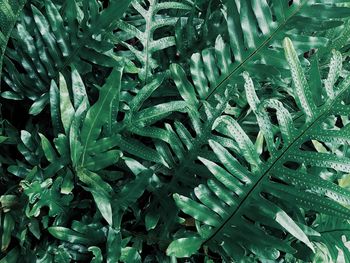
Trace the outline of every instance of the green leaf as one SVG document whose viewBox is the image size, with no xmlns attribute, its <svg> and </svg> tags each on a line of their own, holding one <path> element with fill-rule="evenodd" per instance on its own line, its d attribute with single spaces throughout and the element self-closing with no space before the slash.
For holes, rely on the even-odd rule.
<svg viewBox="0 0 350 263">
<path fill-rule="evenodd" d="M 122 253 L 121 256 L 120 261 L 125 263 L 129 262 L 133 262 L 137 263 L 141 262 L 141 257 L 138 252 L 136 248 L 130 247 L 126 247 L 122 249 Z"/>
<path fill-rule="evenodd" d="M 111 115 L 116 112 L 112 108 L 116 106 L 115 104 L 118 100 L 120 89 L 120 84 L 122 73 L 122 69 L 115 68 L 112 72 L 108 78 L 106 82 L 101 88 L 99 94 L 99 98 L 95 104 L 88 110 L 82 127 L 80 136 L 83 148 L 82 159 L 82 164 L 84 163 L 86 155 L 87 147 L 93 143 L 97 140 L 101 132 L 103 125 L 107 123 L 111 126 L 111 123 L 116 116 Z"/>
<path fill-rule="evenodd" d="M 96 192 L 92 190 L 91 192 L 95 201 L 96 204 L 103 217 L 107 222 L 110 225 L 114 224 L 113 223 L 113 215 L 111 202 L 110 198 L 103 194 Z"/>
<path fill-rule="evenodd" d="M 140 109 L 143 104 L 152 94 L 155 90 L 159 88 L 162 83 L 164 79 L 164 75 L 158 75 L 149 83 L 143 87 L 131 101 L 129 104 L 130 109 L 132 112 L 136 112 Z"/>
<path fill-rule="evenodd" d="M 66 215 L 68 206 L 73 197 L 72 195 L 61 196 L 59 188 L 62 182 L 62 178 L 58 178 L 54 181 L 50 178 L 42 182 L 38 181 L 29 182 L 27 181 L 22 181 L 20 185 L 24 189 L 24 193 L 28 196 L 29 202 L 26 207 L 26 215 L 29 217 L 38 217 L 42 208 L 47 206 L 49 209 L 49 216 Z"/>
<path fill-rule="evenodd" d="M 39 134 L 40 138 L 41 138 L 41 142 L 44 153 L 48 161 L 52 163 L 53 162 L 57 159 L 57 155 L 54 149 L 49 141 L 43 134 Z"/>
<path fill-rule="evenodd" d="M 89 245 L 94 243 L 94 240 L 92 240 L 88 238 L 84 235 L 68 228 L 58 226 L 54 226 L 48 228 L 49 233 L 56 238 L 64 241 L 69 242 L 74 244 L 75 243 L 86 245 Z"/>
<path fill-rule="evenodd" d="M 331 98 L 333 98 L 335 94 L 334 93 L 333 86 L 334 86 L 337 79 L 338 79 L 342 69 L 342 57 L 341 53 L 334 50 L 333 51 L 332 53 L 333 55 L 330 62 L 330 68 L 327 79 L 326 78 L 325 84 L 325 88 L 327 95 Z"/>
<path fill-rule="evenodd" d="M 4 212 L 6 212 L 10 211 L 12 206 L 13 206 L 18 202 L 17 197 L 16 195 L 2 195 L 1 197 L 0 195 L 0 200 L 1 206 Z"/>
<path fill-rule="evenodd" d="M 121 188 L 121 190 L 117 193 L 116 197 L 116 201 L 113 203 L 113 207 L 117 208 L 116 209 L 124 211 L 140 197 L 144 192 L 146 188 L 150 181 L 150 179 L 153 174 L 154 173 L 150 170 L 145 170 L 137 174 L 135 179 L 129 182 Z M 132 161 L 133 160 L 126 159 L 126 164 L 129 166 Z"/>
<path fill-rule="evenodd" d="M 172 113 L 177 112 L 186 112 L 187 110 L 187 105 L 185 102 L 181 101 L 173 101 L 171 102 L 170 102 L 159 104 L 155 106 L 147 108 L 138 112 L 135 117 L 137 125 L 142 127 L 143 126 L 147 126 L 156 122 L 163 119 L 168 116 Z"/>
<path fill-rule="evenodd" d="M 111 23 L 117 19 L 121 18 L 128 7 L 132 0 L 122 0 L 120 1 L 111 3 L 109 7 L 102 12 L 101 15 L 96 22 L 96 25 L 98 25 L 103 29 L 109 27 Z"/>
<path fill-rule="evenodd" d="M 200 247 L 202 244 L 202 239 L 198 237 L 191 237 L 187 238 L 181 238 L 173 241 L 168 247 L 166 251 L 167 255 L 170 256 L 174 256 L 178 258 L 190 257 L 192 255 L 197 252 Z"/>
<path fill-rule="evenodd" d="M 66 134 L 69 134 L 69 130 L 72 122 L 73 120 L 74 112 L 75 114 L 74 108 L 71 102 L 69 93 L 66 82 L 64 77 L 61 73 L 59 76 L 59 80 L 60 100 L 60 110 L 62 123 Z"/>
<path fill-rule="evenodd" d="M 86 98 L 84 98 L 75 113 L 72 123 L 69 135 L 70 154 L 73 166 L 76 167 L 78 166 L 83 150 L 83 147 L 79 139 L 80 133 L 80 129 L 81 125 L 89 106 Z"/>
<path fill-rule="evenodd" d="M 52 80 L 50 87 L 50 93 L 49 91 L 50 97 L 50 104 L 51 120 L 53 128 L 55 135 L 64 130 L 63 129 L 61 120 L 60 103 L 60 92 L 55 82 L 53 81 Z"/>
<path fill-rule="evenodd" d="M 36 100 L 32 105 L 29 110 L 29 114 L 36 116 L 37 115 L 41 113 L 48 103 L 49 102 L 48 97 L 49 97 L 48 94 L 43 94 L 40 99 Z"/>
<path fill-rule="evenodd" d="M 75 67 L 73 65 L 72 67 L 72 90 L 74 102 L 74 107 L 76 110 L 80 106 L 83 101 L 83 100 L 87 98 L 87 94 L 86 91 L 85 86 L 81 77 L 79 73 Z"/>
<path fill-rule="evenodd" d="M 155 228 L 159 220 L 160 216 L 154 208 L 153 210 L 149 211 L 145 216 L 145 222 L 146 230 L 148 231 Z"/>
<path fill-rule="evenodd" d="M 5 256 L 1 258 L 0 263 L 14 263 L 18 262 L 18 259 L 20 255 L 20 252 L 18 248 L 14 248 L 10 250 Z"/>
<path fill-rule="evenodd" d="M 100 154 L 96 154 L 95 156 L 87 158 L 86 162 L 84 163 L 84 167 L 92 171 L 98 171 L 117 163 L 122 154 L 122 152 L 118 150 L 111 150 Z"/>
<path fill-rule="evenodd" d="M 70 194 L 74 188 L 74 176 L 72 172 L 68 169 L 63 179 L 63 180 L 61 187 L 61 191 L 59 191 L 63 194 Z"/>
<path fill-rule="evenodd" d="M 85 169 L 78 171 L 78 176 L 81 181 L 89 187 L 87 188 L 92 194 L 96 204 L 103 217 L 108 223 L 111 226 L 113 222 L 112 216 L 111 195 L 113 191 L 112 187 L 107 183 L 97 174 L 92 172 Z"/>
<path fill-rule="evenodd" d="M 2 233 L 1 240 L 1 250 L 2 252 L 6 251 L 11 241 L 12 232 L 13 232 L 15 226 L 15 222 L 11 214 L 7 213 L 4 216 L 3 222 L 1 222 Z"/>
<path fill-rule="evenodd" d="M 167 165 L 162 157 L 163 156 L 160 156 L 158 152 L 151 148 L 146 146 L 140 142 L 130 138 L 120 138 L 118 142 L 118 145 L 121 150 L 126 151 L 131 154 L 146 160 L 151 161 L 157 163 L 164 164 L 166 167 Z"/>
<path fill-rule="evenodd" d="M 106 247 L 107 245 L 107 263 L 118 262 L 119 259 L 121 255 L 121 236 L 120 232 L 110 227 L 109 227 L 108 231 L 107 242 Z"/>
<path fill-rule="evenodd" d="M 91 263 L 101 263 L 103 262 L 103 258 L 102 253 L 100 248 L 95 246 L 92 246 L 87 249 L 92 252 L 94 255 L 93 260 L 92 258 Z"/>
<path fill-rule="evenodd" d="M 342 18 L 349 17 L 350 15 L 350 8 L 338 7 L 332 7 L 321 4 L 313 4 L 304 9 L 303 10 L 301 14 L 305 16 L 320 16 L 323 18 Z"/>
<path fill-rule="evenodd" d="M 217 215 L 208 208 L 206 206 L 199 204 L 184 196 L 181 196 L 177 194 L 174 194 L 173 198 L 174 198 L 176 203 L 179 207 L 181 209 L 186 213 L 187 213 L 191 214 L 194 218 L 207 224 L 211 226 L 219 226 L 221 221 L 222 221 Z"/>
<path fill-rule="evenodd" d="M 197 107 L 199 102 L 198 101 L 196 97 L 195 91 L 191 83 L 187 79 L 184 71 L 180 66 L 176 64 L 172 64 L 170 67 L 171 73 L 172 73 L 172 77 L 177 87 L 182 98 L 189 104 L 195 106 L 193 107 Z"/>
<path fill-rule="evenodd" d="M 309 119 L 313 118 L 315 111 L 316 113 L 316 108 L 312 99 L 312 94 L 300 63 L 297 55 L 295 51 L 289 38 L 285 38 L 283 44 L 285 51 L 286 57 L 289 64 L 290 64 L 292 77 L 295 85 L 295 92 L 296 90 L 295 97 L 296 101 L 298 104 L 299 108 L 303 110 L 306 115 Z"/>
</svg>

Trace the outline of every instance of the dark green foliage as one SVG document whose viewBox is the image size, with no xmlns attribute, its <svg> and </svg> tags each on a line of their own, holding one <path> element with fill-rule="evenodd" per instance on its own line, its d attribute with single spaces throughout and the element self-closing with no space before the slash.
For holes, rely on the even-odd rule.
<svg viewBox="0 0 350 263">
<path fill-rule="evenodd" d="M 26 2 L 25 0 L 21 0 L 17 1 L 2 1 L 0 4 L 0 70 L 2 70 L 3 57 L 6 50 L 7 43 L 10 37 L 11 33 L 12 30 L 15 24 L 17 19 L 21 12 Z"/>
<path fill-rule="evenodd" d="M 131 0 L 119 1 L 112 1 L 108 8 L 101 10 L 102 3 L 94 1 L 66 1 L 62 7 L 54 1 L 45 1 L 42 7 L 32 4 L 28 4 L 24 11 L 20 22 L 15 27 L 11 41 L 14 48 L 8 48 L 4 62 L 6 64 L 4 80 L 13 90 L 3 93 L 3 97 L 11 99 L 22 99 L 26 97 L 35 102 L 29 112 L 34 115 L 38 114 L 47 103 L 49 99 L 48 92 L 51 80 L 58 78 L 58 72 L 67 73 L 68 67 L 73 66 L 77 68 L 81 74 L 91 74 L 93 67 L 113 67 L 119 65 L 118 60 L 122 59 L 113 54 L 113 32 L 117 19 L 121 17 Z"/>
<path fill-rule="evenodd" d="M 350 2 L 333 0 L 211 0 L 53 0 L 37 1 L 0 0 L 0 40 L 2 71 L 1 79 L 0 152 L 0 263 L 11 262 L 127 262 L 350 262 L 350 252 L 348 248 L 350 211 L 350 111 L 349 34 Z"/>
<path fill-rule="evenodd" d="M 141 65 L 141 69 L 139 71 L 139 78 L 143 81 L 147 83 L 149 78 L 158 67 L 159 62 L 154 58 L 154 53 L 155 53 L 175 45 L 175 36 L 167 36 L 168 32 L 164 32 L 164 27 L 173 27 L 179 19 L 178 15 L 181 15 L 178 10 L 191 10 L 191 6 L 185 3 L 175 2 L 160 2 L 157 0 L 150 0 L 148 5 L 146 7 L 137 1 L 133 1 L 131 5 L 134 10 L 133 12 L 128 14 L 126 18 L 118 22 L 117 26 L 123 31 L 116 34 L 117 39 L 126 47 L 127 47 Z M 165 10 L 169 12 L 164 13 Z M 123 52 L 125 57 L 125 52 Z"/>
</svg>

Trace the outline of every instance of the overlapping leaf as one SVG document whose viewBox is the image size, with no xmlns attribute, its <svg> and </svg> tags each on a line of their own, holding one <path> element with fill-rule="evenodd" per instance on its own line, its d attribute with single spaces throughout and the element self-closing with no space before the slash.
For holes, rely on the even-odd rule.
<svg viewBox="0 0 350 263">
<path fill-rule="evenodd" d="M 11 37 L 16 49 L 7 49 L 5 61 L 6 67 L 3 79 L 11 89 L 1 95 L 6 98 L 18 100 L 26 97 L 35 102 L 30 111 L 33 115 L 39 114 L 49 101 L 49 89 L 51 80 L 58 78 L 58 72 L 66 72 L 71 65 L 75 66 L 82 75 L 91 72 L 94 65 L 105 67 L 113 67 L 124 63 L 112 53 L 114 45 L 110 35 L 115 27 L 114 22 L 120 18 L 129 5 L 130 0 L 120 1 L 112 1 L 108 8 L 103 9 L 98 1 L 91 0 L 87 1 L 68 1 L 64 8 L 52 1 L 44 1 L 44 9 L 34 5 L 28 6 Z M 17 68 L 16 63 L 22 65 L 23 69 Z M 33 80 L 34 85 L 28 84 Z"/>
<path fill-rule="evenodd" d="M 347 98 L 350 82 L 349 78 L 343 79 L 338 86 L 328 85 L 330 82 L 334 84 L 341 66 L 341 60 L 336 59 L 339 53 L 335 52 L 330 66 L 328 77 L 325 82 L 324 104 L 320 108 L 316 106 L 309 86 L 291 41 L 287 37 L 284 41 L 285 54 L 290 67 L 294 85 L 294 98 L 303 115 L 304 125 L 296 125 L 291 115 L 281 102 L 271 99 L 260 101 L 256 95 L 253 83 L 248 74 L 244 73 L 246 98 L 254 113 L 265 142 L 268 156 L 262 158 L 249 137 L 235 120 L 226 114 L 216 120 L 212 129 L 235 141 L 238 147 L 234 149 L 226 147 L 214 139 L 209 143 L 217 158 L 198 158 L 208 168 L 212 175 L 206 184 L 202 184 L 194 189 L 195 200 L 177 194 L 173 197 L 179 207 L 198 221 L 196 236 L 213 249 L 236 260 L 242 259 L 249 252 L 263 258 L 274 260 L 278 258 L 281 251 L 292 254 L 297 251 L 290 242 L 282 240 L 273 229 L 287 232 L 314 251 L 314 246 L 307 235 L 306 226 L 290 213 L 288 205 L 292 204 L 309 211 L 315 211 L 341 218 L 349 219 L 350 212 L 344 205 L 349 204 L 350 196 L 348 191 L 320 177 L 319 170 L 331 169 L 340 173 L 350 173 L 349 158 L 332 152 L 319 152 L 307 144 L 315 140 L 324 143 L 334 143 L 340 146 L 348 143 L 348 124 L 340 128 L 335 124 L 329 129 L 322 126 L 326 120 L 338 115 L 349 116 L 349 106 Z M 276 121 L 272 121 L 268 109 L 274 109 Z"/>
<path fill-rule="evenodd" d="M 208 262 L 244 262 L 349 261 L 347 245 L 350 195 L 345 188 L 349 172 L 349 68 L 348 63 L 349 1 L 325 0 L 299 1 L 259 0 L 200 0 L 196 1 L 136 0 L 127 8 L 131 1 L 69 0 L 32 0 L 26 7 L 11 36 L 5 60 L 0 128 L 0 192 L 0 262 L 171 262 L 179 261 Z M 22 1 L 11 0 L 0 6 L 0 31 L 9 35 L 15 19 L 8 6 L 19 12 Z M 295 48 L 294 52 L 289 41 L 281 42 L 286 37 L 292 38 Z"/>
</svg>

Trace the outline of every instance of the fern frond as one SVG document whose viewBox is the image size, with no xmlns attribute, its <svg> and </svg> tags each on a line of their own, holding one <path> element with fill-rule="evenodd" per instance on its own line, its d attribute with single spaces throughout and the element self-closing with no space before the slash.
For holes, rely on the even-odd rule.
<svg viewBox="0 0 350 263">
<path fill-rule="evenodd" d="M 294 1 L 289 6 L 288 2 L 272 1 L 241 1 L 227 0 L 224 4 L 227 23 L 228 37 L 219 35 L 216 42 L 221 42 L 220 46 L 227 50 L 225 57 L 219 56 L 214 49 L 206 49 L 199 53 L 193 54 L 191 60 L 197 68 L 196 72 L 191 71 L 192 80 L 197 88 L 196 79 L 200 75 L 210 83 L 206 85 L 207 92 L 202 99 L 209 102 L 214 101 L 217 95 L 223 96 L 230 85 L 240 84 L 240 74 L 245 70 L 254 72 L 254 79 L 262 79 L 274 82 L 281 73 L 284 77 L 288 73 L 284 58 L 283 48 L 281 44 L 285 37 L 291 38 L 295 44 L 298 56 L 310 50 L 328 46 L 329 41 L 326 37 L 322 36 L 320 31 L 331 28 L 336 28 L 344 23 L 341 19 L 350 15 L 349 8 L 336 6 L 337 1 Z M 314 9 L 318 9 L 319 15 L 314 16 Z M 219 45 L 215 45 L 216 50 Z M 199 107 L 202 108 L 202 102 Z"/>
<path fill-rule="evenodd" d="M 177 122 L 173 127 L 167 126 L 167 130 L 172 134 L 172 144 L 157 142 L 155 146 L 172 169 L 167 173 L 173 175 L 171 182 L 164 190 L 172 192 L 180 188 L 183 195 L 188 196 L 190 190 L 201 180 L 210 176 L 195 162 L 198 156 L 212 156 L 207 146 L 209 140 L 216 140 L 230 149 L 239 151 L 239 146 L 235 140 L 219 134 L 213 134 L 211 128 L 215 121 L 223 114 L 229 114 L 242 119 L 249 109 L 241 85 L 243 81 L 241 74 L 243 70 L 254 72 L 254 79 L 259 79 L 285 86 L 286 84 L 279 81 L 281 74 L 287 79 L 286 74 L 288 67 L 284 59 L 284 52 L 280 41 L 286 36 L 290 36 L 296 43 L 297 54 L 299 55 L 313 48 L 326 46 L 328 40 L 316 33 L 311 35 L 308 31 L 304 31 L 302 24 L 311 19 L 310 12 L 315 3 L 306 1 L 293 2 L 290 6 L 286 3 L 259 1 L 246 2 L 234 1 L 228 1 L 224 3 L 229 33 L 228 42 L 225 35 L 217 37 L 214 46 L 192 55 L 190 62 L 190 72 L 191 78 L 187 79 L 185 69 L 177 65 L 170 65 L 171 76 L 181 96 L 187 103 L 191 109 L 189 113 L 190 127 Z M 337 10 L 341 10 L 343 16 L 348 16 L 348 9 L 339 8 L 327 1 L 323 7 L 317 6 L 321 12 L 327 12 L 327 16 L 334 18 Z M 334 20 L 327 25 L 331 28 L 339 26 L 343 22 Z M 304 17 L 298 25 L 293 24 L 299 17 Z M 259 121 L 262 125 L 267 117 L 261 117 Z M 271 146 L 271 132 L 267 141 Z M 316 22 L 312 28 L 318 32 Z M 278 97 L 285 97 L 276 92 Z M 256 136 L 256 128 L 252 133 Z M 158 204 L 164 200 L 156 200 Z M 316 20 L 321 23 L 319 16 Z M 219 131 L 226 132 L 218 127 Z M 200 109 L 200 114 L 195 112 Z M 169 219 L 163 218 L 169 223 Z M 201 175 L 197 176 L 200 170 Z M 251 124 L 250 129 L 254 129 Z"/>
<path fill-rule="evenodd" d="M 221 35 L 217 37 L 214 48 L 205 49 L 200 53 L 193 54 L 190 63 L 191 80 L 187 79 L 185 70 L 176 64 L 170 67 L 172 76 L 181 96 L 194 110 L 201 108 L 201 117 L 205 124 L 195 121 L 195 117 L 190 117 L 196 137 L 190 136 L 186 139 L 191 141 L 195 148 L 190 147 L 188 153 L 183 152 L 178 154 L 174 150 L 180 163 L 184 160 L 186 166 L 181 165 L 175 168 L 175 172 L 186 169 L 188 164 L 192 165 L 198 154 L 199 149 L 205 146 L 211 137 L 211 128 L 207 129 L 206 124 L 210 125 L 225 112 L 232 111 L 236 117 L 244 117 L 247 100 L 244 96 L 244 91 L 240 87 L 243 80 L 240 76 L 243 69 L 254 72 L 254 79 L 269 79 L 270 82 L 274 82 L 276 76 L 286 71 L 288 67 L 285 62 L 283 49 L 280 43 L 285 36 L 290 36 L 297 44 L 297 56 L 305 51 L 325 45 L 328 41 L 324 38 L 316 36 L 311 37 L 305 34 L 300 25 L 296 26 L 292 36 L 289 29 L 297 17 L 303 17 L 302 21 L 307 20 L 311 9 L 317 6 L 321 12 L 326 12 L 328 17 L 335 17 L 336 10 L 341 11 L 344 16 L 348 15 L 349 9 L 337 7 L 328 2 L 322 7 L 310 1 L 293 2 L 289 7 L 287 3 L 281 4 L 277 1 L 272 3 L 255 1 L 242 3 L 235 1 L 227 1 L 227 20 L 230 26 L 230 43 L 229 45 Z M 253 22 L 254 16 L 259 23 L 250 23 L 251 29 L 244 28 L 244 21 L 239 20 L 239 16 L 232 13 L 237 11 L 245 19 L 242 12 L 246 12 Z M 254 32 L 261 32 L 250 39 L 250 45 L 248 40 L 249 36 L 244 34 L 254 34 Z M 216 102 L 220 100 L 222 107 L 213 107 L 212 104 Z M 225 143 L 234 146 L 235 142 L 225 139 Z M 311 115 L 314 108 L 314 104 L 307 108 Z M 257 18 L 259 12 L 263 12 L 264 16 Z M 303 85 L 306 81 L 304 77 L 299 85 Z M 225 107 L 228 101 L 233 107 Z M 321 23 L 320 18 L 313 18 Z M 178 131 L 182 134 L 185 132 Z M 224 139 L 220 139 L 222 143 Z"/>
<path fill-rule="evenodd" d="M 151 0 L 148 4 L 144 1 L 134 0 L 131 4 L 136 13 L 121 20 L 116 23 L 118 27 L 123 32 L 118 32 L 116 36 L 120 39 L 121 43 L 133 53 L 136 59 L 141 65 L 139 72 L 139 78 L 147 84 L 148 79 L 159 66 L 157 61 L 154 57 L 154 54 L 159 51 L 175 45 L 175 36 L 157 37 L 156 39 L 156 31 L 162 30 L 166 27 L 174 27 L 179 18 L 175 16 L 170 15 L 171 11 L 178 10 L 182 10 L 186 11 L 191 10 L 191 6 L 178 2 Z M 140 42 L 140 47 L 134 44 L 128 43 L 131 39 L 135 39 Z"/>
<path fill-rule="evenodd" d="M 344 206 L 350 204 L 350 193 L 337 185 L 320 177 L 320 171 L 329 169 L 340 174 L 350 172 L 349 157 L 340 155 L 335 152 L 319 152 L 314 148 L 308 146 L 313 139 L 326 144 L 333 142 L 338 147 L 348 143 L 349 125 L 340 128 L 335 125 L 329 129 L 323 129 L 323 123 L 331 117 L 339 114 L 348 116 L 350 111 L 348 98 L 350 78 L 343 79 L 338 86 L 331 86 L 326 81 L 327 95 L 323 99 L 324 104 L 317 107 L 291 41 L 287 37 L 284 41 L 285 54 L 290 67 L 293 80 L 295 101 L 304 117 L 304 125 L 298 125 L 294 122 L 292 116 L 280 102 L 268 99 L 261 101 L 257 98 L 253 84 L 249 76 L 245 73 L 245 91 L 248 102 L 257 118 L 257 122 L 266 142 L 268 157 L 262 157 L 257 151 L 254 144 L 238 123 L 230 116 L 224 115 L 216 119 L 212 129 L 237 143 L 237 149 L 227 148 L 220 142 L 214 139 L 209 141 L 210 146 L 216 156 L 199 157 L 200 161 L 208 168 L 212 175 L 207 184 L 202 184 L 195 188 L 194 199 L 175 194 L 174 199 L 181 210 L 196 219 L 198 233 L 194 236 L 218 252 L 235 260 L 239 260 L 251 253 L 263 258 L 274 260 L 283 252 L 294 253 L 293 243 L 280 237 L 279 230 L 288 233 L 314 251 L 313 236 L 308 235 L 304 225 L 295 215 L 296 211 L 287 206 L 292 203 L 308 211 L 314 211 L 340 218 L 350 219 L 350 210 Z M 277 122 L 272 122 L 269 109 L 276 110 Z M 337 60 L 339 53 L 335 52 L 332 61 Z M 332 66 L 329 75 L 333 75 L 334 66 Z M 174 249 L 169 249 L 168 254 L 173 254 Z"/>
</svg>

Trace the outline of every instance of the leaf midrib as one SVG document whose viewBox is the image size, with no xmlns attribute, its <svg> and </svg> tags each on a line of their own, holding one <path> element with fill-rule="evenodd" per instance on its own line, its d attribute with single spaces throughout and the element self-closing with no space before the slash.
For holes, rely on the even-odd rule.
<svg viewBox="0 0 350 263">
<path fill-rule="evenodd" d="M 246 193 L 245 197 L 240 200 L 239 203 L 231 214 L 221 225 L 221 226 L 214 230 L 212 234 L 206 239 L 204 243 L 208 242 L 212 239 L 238 214 L 240 209 L 244 206 L 247 199 L 260 189 L 261 184 L 271 170 L 275 168 L 278 163 L 289 151 L 299 140 L 301 138 L 305 135 L 306 132 L 313 128 L 313 127 L 324 115 L 328 114 L 333 106 L 337 101 L 348 89 L 346 86 L 330 103 L 326 103 L 323 107 L 320 108 L 318 116 L 302 131 L 300 132 L 284 150 L 281 150 L 280 154 L 272 161 L 267 169 L 262 173 L 258 179 L 252 186 L 250 190 Z"/>
</svg>

